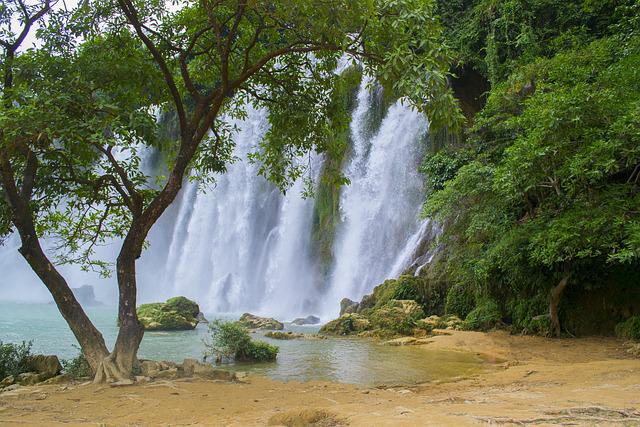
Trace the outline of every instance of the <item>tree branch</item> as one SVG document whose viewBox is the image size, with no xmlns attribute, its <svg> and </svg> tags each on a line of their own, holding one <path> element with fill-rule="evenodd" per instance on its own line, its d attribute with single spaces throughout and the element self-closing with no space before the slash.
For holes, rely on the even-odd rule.
<svg viewBox="0 0 640 427">
<path fill-rule="evenodd" d="M 160 68 L 166 83 L 173 99 L 179 119 L 181 132 L 183 139 L 188 139 L 188 125 L 184 105 L 172 74 L 168 66 L 161 53 L 150 38 L 144 32 L 136 10 L 130 0 L 118 0 L 119 5 L 138 35 L 152 55 L 155 61 Z"/>
</svg>

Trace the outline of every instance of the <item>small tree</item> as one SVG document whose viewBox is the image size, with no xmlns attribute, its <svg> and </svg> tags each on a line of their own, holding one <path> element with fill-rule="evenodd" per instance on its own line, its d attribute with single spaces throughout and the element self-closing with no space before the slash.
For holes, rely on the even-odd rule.
<svg viewBox="0 0 640 427">
<path fill-rule="evenodd" d="M 140 257 L 151 228 L 177 196 L 187 176 L 209 181 L 232 161 L 233 137 L 223 117 L 244 117 L 247 104 L 268 109 L 271 128 L 250 160 L 260 163 L 260 172 L 284 189 L 305 172 L 294 160 L 312 150 L 323 152 L 329 149 L 328 95 L 332 89 L 337 61 L 344 54 L 364 63 L 365 71 L 393 83 L 394 90 L 431 116 L 437 125 L 460 118 L 446 84 L 447 58 L 440 44 L 440 32 L 431 1 L 417 0 L 371 1 L 340 0 L 336 2 L 219 0 L 187 1 L 174 11 L 166 1 L 147 2 L 130 0 L 83 2 L 75 11 L 52 12 L 49 0 L 28 6 L 21 0 L 11 0 L 1 13 L 4 79 L 0 163 L 5 201 L 1 206 L 3 233 L 17 230 L 22 242 L 20 252 L 47 287 L 81 346 L 83 354 L 96 373 L 96 382 L 129 378 L 144 331 L 136 315 L 136 260 Z M 119 334 L 111 353 L 40 244 L 40 238 L 47 234 L 61 239 L 59 260 L 105 269 L 110 265 L 93 258 L 93 247 L 113 237 L 123 237 L 115 265 L 119 292 Z M 139 147 L 161 145 L 168 158 L 169 172 L 155 187 L 140 170 Z M 179 126 L 179 140 L 160 143 L 153 115 L 153 106 L 174 112 Z M 44 45 L 34 51 L 18 52 L 32 26 L 46 15 L 48 19 L 37 35 Z M 18 35 L 11 31 L 15 16 L 23 24 Z"/>
<path fill-rule="evenodd" d="M 237 322 L 214 320 L 209 325 L 210 338 L 204 341 L 206 348 L 205 356 L 214 356 L 217 362 L 221 362 L 226 359 L 233 359 L 237 361 L 275 361 L 279 348 L 262 341 L 253 341 L 250 336 L 248 329 Z"/>
</svg>

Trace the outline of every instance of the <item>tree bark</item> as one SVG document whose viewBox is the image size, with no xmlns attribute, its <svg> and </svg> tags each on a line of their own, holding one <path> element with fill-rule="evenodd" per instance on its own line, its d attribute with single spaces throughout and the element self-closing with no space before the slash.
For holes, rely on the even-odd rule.
<svg viewBox="0 0 640 427">
<path fill-rule="evenodd" d="M 551 326 L 551 330 L 552 336 L 559 337 L 561 333 L 561 326 L 559 318 L 559 306 L 563 293 L 565 289 L 569 283 L 570 273 L 566 269 L 564 275 L 558 284 L 551 290 L 549 300 L 549 313 Z"/>
<path fill-rule="evenodd" d="M 136 259 L 140 256 L 146 233 L 142 233 L 140 229 L 134 222 L 130 231 L 124 241 L 117 260 L 117 276 L 119 292 L 118 322 L 120 326 L 118 336 L 112 353 L 105 357 L 96 373 L 94 382 L 98 383 L 103 382 L 121 381 L 132 378 L 133 367 L 137 360 L 137 352 L 144 334 L 144 328 L 137 316 L 136 306 L 137 294 L 136 269 Z"/>
<path fill-rule="evenodd" d="M 19 234 L 22 244 L 19 251 L 50 292 L 59 311 L 69 326 L 81 347 L 83 353 L 91 367 L 95 371 L 103 358 L 107 355 L 108 351 L 101 333 L 97 330 L 80 305 L 64 278 L 50 261 L 44 252 L 38 239 L 29 202 L 31 198 L 30 189 L 25 187 L 20 192 L 15 184 L 15 179 L 13 171 L 5 153 L 0 153 L 0 172 L 7 202 L 11 209 L 13 217 L 13 222 Z M 32 171 L 35 175 L 36 163 Z M 29 181 L 26 176 L 25 182 Z"/>
<path fill-rule="evenodd" d="M 101 361 L 108 353 L 102 334 L 97 330 L 82 308 L 65 280 L 44 254 L 36 239 L 29 239 L 26 243 L 23 238 L 23 244 L 19 251 L 50 292 L 58 309 L 70 328 L 81 347 L 82 353 L 93 370 L 97 369 Z"/>
</svg>

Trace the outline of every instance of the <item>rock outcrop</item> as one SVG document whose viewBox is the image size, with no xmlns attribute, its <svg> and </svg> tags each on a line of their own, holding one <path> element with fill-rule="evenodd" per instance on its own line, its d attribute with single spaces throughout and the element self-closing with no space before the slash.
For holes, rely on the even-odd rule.
<svg viewBox="0 0 640 427">
<path fill-rule="evenodd" d="M 291 322 L 292 324 L 301 326 L 304 325 L 315 325 L 320 323 L 320 318 L 317 317 L 312 315 L 310 315 L 304 318 L 297 318 L 295 319 Z"/>
<path fill-rule="evenodd" d="M 2 388 L 17 384 L 25 386 L 37 384 L 58 376 L 63 369 L 57 356 L 53 355 L 33 355 L 27 357 L 25 361 L 27 372 L 21 373 L 16 376 L 10 376 L 5 378 L 0 381 L 0 388 Z"/>
<path fill-rule="evenodd" d="M 347 313 L 332 321 L 327 323 L 320 329 L 320 333 L 335 335 L 345 335 L 358 334 L 367 331 L 371 328 L 371 322 L 365 316 L 355 313 Z"/>
<path fill-rule="evenodd" d="M 278 340 L 306 339 L 310 340 L 325 339 L 327 338 L 323 335 L 313 334 L 309 334 L 297 333 L 290 331 L 286 332 L 280 331 L 270 331 L 265 333 L 265 337 Z"/>
<path fill-rule="evenodd" d="M 351 300 L 347 298 L 345 298 L 341 300 L 340 305 L 340 317 L 344 314 L 356 313 L 358 311 L 359 307 L 359 303 Z"/>
<path fill-rule="evenodd" d="M 102 305 L 102 303 L 96 300 L 93 286 L 88 285 L 84 285 L 78 288 L 72 288 L 74 295 L 81 305 L 86 306 L 91 306 Z"/>
<path fill-rule="evenodd" d="M 139 378 L 136 378 L 136 382 L 145 382 L 157 379 L 163 379 L 167 380 L 190 377 L 196 377 L 206 379 L 224 381 L 236 381 L 236 375 L 232 372 L 216 368 L 210 364 L 200 362 L 195 359 L 185 359 L 182 364 L 164 361 L 140 360 L 139 367 Z"/>
<path fill-rule="evenodd" d="M 249 313 L 244 313 L 240 318 L 238 322 L 244 326 L 249 329 L 277 330 L 284 330 L 284 324 L 280 322 L 273 318 L 269 318 L 256 316 Z"/>
<path fill-rule="evenodd" d="M 181 296 L 168 299 L 165 303 L 150 303 L 139 306 L 137 310 L 138 316 L 145 329 L 151 331 L 166 331 L 189 330 L 195 329 L 200 320 L 204 318 L 197 303 Z"/>
<path fill-rule="evenodd" d="M 27 357 L 26 362 L 29 370 L 42 376 L 43 380 L 51 378 L 59 374 L 62 370 L 62 366 L 57 356 L 53 355 L 33 355 Z"/>
<path fill-rule="evenodd" d="M 346 298 L 340 302 L 340 317 L 322 326 L 321 333 L 337 335 L 352 335 L 386 337 L 402 335 L 424 334 L 433 330 L 435 326 L 420 320 L 425 318 L 425 311 L 431 313 L 443 311 L 445 294 L 441 289 L 430 286 L 423 278 L 404 274 L 397 279 L 390 279 L 375 288 L 371 294 L 364 296 L 359 303 Z M 461 321 L 456 318 L 455 327 Z"/>
<path fill-rule="evenodd" d="M 441 317 L 436 315 L 433 315 L 420 320 L 417 323 L 418 328 L 422 329 L 428 332 L 438 329 L 447 330 L 463 330 L 464 322 L 458 317 L 454 315 L 445 316 Z"/>
</svg>

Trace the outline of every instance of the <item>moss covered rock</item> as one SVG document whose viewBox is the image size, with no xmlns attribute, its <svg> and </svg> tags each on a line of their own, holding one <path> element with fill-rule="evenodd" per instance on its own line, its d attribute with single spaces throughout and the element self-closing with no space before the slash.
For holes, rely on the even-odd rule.
<svg viewBox="0 0 640 427">
<path fill-rule="evenodd" d="M 273 339 L 282 340 L 288 340 L 304 338 L 304 334 L 296 333 L 295 333 L 291 331 L 286 332 L 282 331 L 270 331 L 266 333 L 265 332 L 265 337 Z"/>
<path fill-rule="evenodd" d="M 464 322 L 457 316 L 453 315 L 445 316 L 441 317 L 436 315 L 433 315 L 426 318 L 416 321 L 416 327 L 430 333 L 435 329 L 460 330 L 464 328 Z"/>
<path fill-rule="evenodd" d="M 411 275 L 402 275 L 398 278 L 388 280 L 375 288 L 371 296 L 365 296 L 360 304 L 360 310 L 370 307 L 382 307 L 391 300 L 414 300 L 421 306 L 426 313 L 433 314 L 442 315 L 444 311 L 446 292 L 445 288 L 431 282 L 427 279 L 423 277 Z"/>
<path fill-rule="evenodd" d="M 354 313 L 349 313 L 343 315 L 336 319 L 326 324 L 320 329 L 320 333 L 332 335 L 344 335 L 357 334 L 369 330 L 371 326 L 371 322 L 363 315 Z"/>
<path fill-rule="evenodd" d="M 357 312 L 360 304 L 347 298 L 343 298 L 340 303 L 340 317 L 344 314 L 353 313 Z"/>
<path fill-rule="evenodd" d="M 179 296 L 168 299 L 165 303 L 165 309 L 168 311 L 175 311 L 179 313 L 188 314 L 195 318 L 200 314 L 200 309 L 197 303 L 183 296 Z"/>
<path fill-rule="evenodd" d="M 138 317 L 143 325 L 145 330 L 154 331 L 166 331 L 189 330 L 195 329 L 198 323 L 197 318 L 200 312 L 199 306 L 194 302 L 184 297 L 176 297 L 168 300 L 164 303 L 155 303 L 143 304 L 137 308 Z"/>
<path fill-rule="evenodd" d="M 395 300 L 391 299 L 384 306 L 373 309 L 369 317 L 373 328 L 379 332 L 379 335 L 387 335 L 400 334 L 404 335 L 411 334 L 413 329 L 416 327 L 416 322 L 424 316 L 424 312 L 419 304 L 412 300 Z"/>
<path fill-rule="evenodd" d="M 237 322 L 249 329 L 279 330 L 284 330 L 284 324 L 273 318 L 260 317 L 249 313 L 244 313 Z"/>
</svg>

